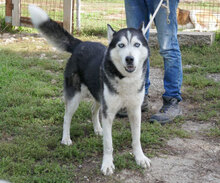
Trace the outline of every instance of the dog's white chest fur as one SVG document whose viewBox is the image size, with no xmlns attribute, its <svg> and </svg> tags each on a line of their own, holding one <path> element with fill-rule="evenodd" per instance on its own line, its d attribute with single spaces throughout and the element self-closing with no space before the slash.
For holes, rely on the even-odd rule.
<svg viewBox="0 0 220 183">
<path fill-rule="evenodd" d="M 120 96 L 123 97 L 131 96 L 136 95 L 138 94 L 138 90 L 141 88 L 142 82 L 140 78 L 134 78 L 130 77 L 132 78 L 124 78 L 120 80 L 121 79 L 116 79 L 115 83 L 116 81 L 117 83 L 116 82 L 115 86 Z"/>
<path fill-rule="evenodd" d="M 141 88 L 143 83 L 141 78 L 137 77 L 125 77 L 127 78 L 120 79 L 116 79 L 112 81 L 112 84 L 115 89 L 117 92 L 117 94 L 112 94 L 112 92 L 110 92 L 107 86 L 104 86 L 104 92 L 105 100 L 107 100 L 107 103 L 110 102 L 115 104 L 117 108 L 130 106 L 136 106 L 141 104 L 143 100 L 144 94 L 144 90 L 140 91 Z"/>
</svg>

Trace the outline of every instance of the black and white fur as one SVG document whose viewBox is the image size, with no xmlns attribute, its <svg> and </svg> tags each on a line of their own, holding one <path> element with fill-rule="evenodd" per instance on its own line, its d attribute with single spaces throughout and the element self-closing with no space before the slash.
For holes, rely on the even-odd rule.
<svg viewBox="0 0 220 183">
<path fill-rule="evenodd" d="M 115 168 L 113 162 L 112 129 L 112 125 L 115 115 L 120 108 L 126 107 L 127 109 L 130 122 L 132 135 L 132 143 L 133 151 L 137 164 L 145 168 L 150 166 L 150 161 L 143 153 L 140 140 L 141 122 L 141 107 L 144 97 L 144 88 L 147 59 L 149 55 L 149 48 L 145 37 L 144 24 L 138 29 L 129 28 L 122 29 L 117 32 L 112 29 L 108 24 L 108 37 L 109 43 L 108 47 L 96 42 L 84 42 L 73 37 L 54 21 L 50 19 L 46 13 L 41 9 L 31 4 L 29 8 L 33 24 L 51 43 L 60 49 L 72 53 L 65 68 L 64 79 L 65 113 L 64 118 L 62 144 L 69 145 L 73 144 L 70 138 L 70 126 L 72 117 L 85 93 L 89 91 L 95 99 L 95 106 L 93 110 L 93 115 L 92 119 L 95 133 L 99 135 L 103 135 L 104 155 L 101 170 L 105 176 L 112 174 Z M 99 112 L 101 108 L 102 118 L 102 128 L 99 121 Z"/>
</svg>

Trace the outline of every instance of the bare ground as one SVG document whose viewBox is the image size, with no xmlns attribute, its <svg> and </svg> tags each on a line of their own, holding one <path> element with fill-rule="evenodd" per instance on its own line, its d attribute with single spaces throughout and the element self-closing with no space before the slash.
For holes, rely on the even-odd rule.
<svg viewBox="0 0 220 183">
<path fill-rule="evenodd" d="M 150 183 L 154 182 L 163 183 L 209 183 L 220 183 L 220 149 L 219 142 L 214 141 L 210 141 L 202 137 L 201 132 L 209 128 L 212 125 L 206 124 L 202 124 L 188 121 L 181 127 L 194 134 L 191 139 L 184 139 L 176 138 L 168 141 L 167 145 L 170 147 L 170 155 L 162 155 L 158 157 L 151 159 L 152 165 L 150 169 L 144 171 L 143 175 L 139 175 L 134 172 L 126 170 L 123 171 L 118 175 L 120 180 L 123 182 L 136 182 L 143 183 L 141 182 Z"/>
<path fill-rule="evenodd" d="M 131 183 L 135 182 L 136 183 L 220 183 L 220 139 L 211 139 L 206 136 L 204 136 L 204 132 L 212 127 L 212 122 L 204 123 L 193 121 L 188 121 L 183 124 L 181 128 L 188 132 L 192 136 L 188 139 L 175 138 L 168 141 L 167 145 L 169 149 L 169 154 L 167 155 L 162 154 L 159 156 L 151 159 L 153 165 L 148 169 L 144 170 L 141 174 L 134 171 L 124 170 L 116 175 L 119 182 Z M 150 78 L 151 82 L 150 92 L 149 90 L 151 109 L 155 112 L 162 104 L 160 95 L 163 93 L 163 72 L 159 69 L 151 68 Z M 191 109 L 195 108 L 189 102 L 183 100 L 181 104 L 184 114 L 188 113 Z"/>
</svg>

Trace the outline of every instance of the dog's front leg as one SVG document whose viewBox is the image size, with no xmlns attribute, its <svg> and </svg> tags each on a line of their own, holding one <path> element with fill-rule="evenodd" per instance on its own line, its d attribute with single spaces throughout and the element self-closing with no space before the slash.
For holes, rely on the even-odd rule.
<svg viewBox="0 0 220 183">
<path fill-rule="evenodd" d="M 150 159 L 147 158 L 144 154 L 142 149 L 140 140 L 141 126 L 141 106 L 139 106 L 137 107 L 128 109 L 128 114 L 130 122 L 132 135 L 132 143 L 133 151 L 135 158 L 137 164 L 144 168 L 149 167 L 150 167 Z"/>
<path fill-rule="evenodd" d="M 109 114 L 108 113 L 106 117 L 104 114 L 102 118 L 103 136 L 103 160 L 101 170 L 102 171 L 104 175 L 109 175 L 113 174 L 115 167 L 113 163 L 113 155 L 112 138 L 112 126 L 113 118 L 109 116 Z"/>
</svg>

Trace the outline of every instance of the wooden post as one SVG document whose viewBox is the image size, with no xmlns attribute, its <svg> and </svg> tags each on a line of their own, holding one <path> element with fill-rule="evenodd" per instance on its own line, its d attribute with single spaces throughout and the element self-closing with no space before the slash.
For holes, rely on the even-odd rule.
<svg viewBox="0 0 220 183">
<path fill-rule="evenodd" d="M 73 0 L 64 0 L 63 11 L 64 11 L 63 16 L 63 25 L 64 29 L 65 29 L 70 33 L 72 33 L 72 16 L 73 12 L 72 10 L 73 4 Z"/>
<path fill-rule="evenodd" d="M 12 0 L 6 0 L 6 5 L 5 9 L 6 7 L 5 12 L 5 20 L 6 24 L 11 24 L 12 22 L 12 11 L 13 7 L 12 4 Z"/>
<path fill-rule="evenodd" d="M 15 26 L 20 26 L 20 0 L 12 0 L 13 7 L 12 14 L 12 25 Z"/>
</svg>

